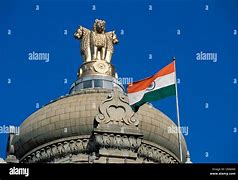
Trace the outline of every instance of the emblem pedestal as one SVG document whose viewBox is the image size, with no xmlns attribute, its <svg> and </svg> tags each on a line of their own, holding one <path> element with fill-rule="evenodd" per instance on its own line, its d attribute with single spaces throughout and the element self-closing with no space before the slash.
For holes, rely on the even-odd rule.
<svg viewBox="0 0 238 180">
<path fill-rule="evenodd" d="M 116 74 L 114 66 L 112 64 L 102 60 L 93 60 L 95 61 L 86 62 L 81 65 L 78 71 L 78 78 L 80 78 L 87 75 L 104 75 L 116 77 Z"/>
</svg>

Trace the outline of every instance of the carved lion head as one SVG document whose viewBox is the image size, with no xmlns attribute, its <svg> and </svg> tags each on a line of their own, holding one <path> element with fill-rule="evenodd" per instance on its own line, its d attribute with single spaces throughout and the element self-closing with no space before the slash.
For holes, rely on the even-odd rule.
<svg viewBox="0 0 238 180">
<path fill-rule="evenodd" d="M 104 33 L 106 24 L 107 23 L 103 20 L 96 19 L 94 24 L 94 28 L 93 28 L 95 32 L 100 33 Z"/>
</svg>

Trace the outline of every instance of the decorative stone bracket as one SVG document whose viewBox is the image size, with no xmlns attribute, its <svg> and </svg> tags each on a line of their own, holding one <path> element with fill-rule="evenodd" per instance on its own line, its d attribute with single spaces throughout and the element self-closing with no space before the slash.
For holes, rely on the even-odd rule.
<svg viewBox="0 0 238 180">
<path fill-rule="evenodd" d="M 121 92 L 117 89 L 115 89 L 114 92 L 113 92 L 107 96 L 106 100 L 102 102 L 102 103 L 99 107 L 99 113 L 95 118 L 96 122 L 98 122 L 100 127 L 101 124 L 115 124 L 122 125 L 133 126 L 137 127 L 139 124 L 139 120 L 135 118 L 134 114 L 135 114 L 129 104 L 128 97 L 123 94 L 123 92 Z"/>
<path fill-rule="evenodd" d="M 130 106 L 128 101 L 128 97 L 123 94 L 124 93 L 117 89 L 113 89 L 115 90 L 110 94 L 106 98 L 99 107 L 99 112 L 95 119 L 95 126 L 93 134 L 96 147 L 99 149 L 99 156 L 127 158 L 137 159 L 137 151 L 141 144 L 143 137 L 143 135 L 138 127 L 139 123 L 139 120 L 135 118 L 134 113 Z"/>
</svg>

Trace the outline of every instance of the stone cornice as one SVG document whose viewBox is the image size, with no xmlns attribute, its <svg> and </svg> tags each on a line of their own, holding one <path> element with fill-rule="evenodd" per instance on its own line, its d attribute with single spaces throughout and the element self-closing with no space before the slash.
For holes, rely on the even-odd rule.
<svg viewBox="0 0 238 180">
<path fill-rule="evenodd" d="M 88 145 L 89 145 L 90 137 L 89 135 L 84 135 L 82 136 L 77 136 L 65 138 L 62 138 L 42 145 L 32 150 L 25 155 L 20 159 L 20 162 L 31 162 L 29 163 L 42 162 L 52 160 L 55 158 L 59 158 L 65 156 L 69 154 L 86 153 L 90 149 Z"/>
<path fill-rule="evenodd" d="M 88 136 L 74 136 L 76 137 L 63 138 L 43 145 L 39 147 L 34 149 L 25 155 L 19 162 L 27 163 L 50 162 L 54 162 L 55 159 L 60 159 L 70 155 L 76 155 L 81 154 L 90 155 L 91 152 L 95 152 L 98 141 L 96 143 Z M 135 146 L 133 146 L 137 151 L 137 158 L 141 158 L 157 163 L 179 163 L 178 158 L 174 154 L 169 151 L 150 142 L 143 141 L 137 143 L 135 142 Z M 117 144 L 118 140 L 114 142 L 114 138 L 110 140 L 112 146 L 119 151 L 122 151 L 129 147 L 123 147 L 119 148 L 120 144 Z M 116 138 L 123 138 L 122 142 L 126 142 L 124 137 L 118 137 Z M 106 137 L 111 138 L 108 136 L 104 136 Z M 127 143 L 131 144 L 130 141 Z M 134 140 L 130 139 L 133 141 L 134 143 Z"/>
<path fill-rule="evenodd" d="M 168 150 L 156 144 L 143 140 L 141 145 L 138 150 L 138 157 L 144 158 L 151 161 L 159 163 L 180 163 L 178 157 Z"/>
</svg>

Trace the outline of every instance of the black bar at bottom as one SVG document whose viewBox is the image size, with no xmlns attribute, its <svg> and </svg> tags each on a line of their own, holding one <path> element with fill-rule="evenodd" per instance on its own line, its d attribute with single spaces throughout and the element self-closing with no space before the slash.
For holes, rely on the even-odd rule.
<svg viewBox="0 0 238 180">
<path fill-rule="evenodd" d="M 11 179 L 28 179 L 51 178 L 58 178 L 62 179 L 66 178 L 68 179 L 77 177 L 77 179 L 86 178 L 109 178 L 113 180 L 120 178 L 127 178 L 129 177 L 134 179 L 136 178 L 140 179 L 142 178 L 146 178 L 146 180 L 151 177 L 152 178 L 160 179 L 163 177 L 227 177 L 237 177 L 238 171 L 238 164 L 0 164 L 0 180 Z"/>
</svg>

